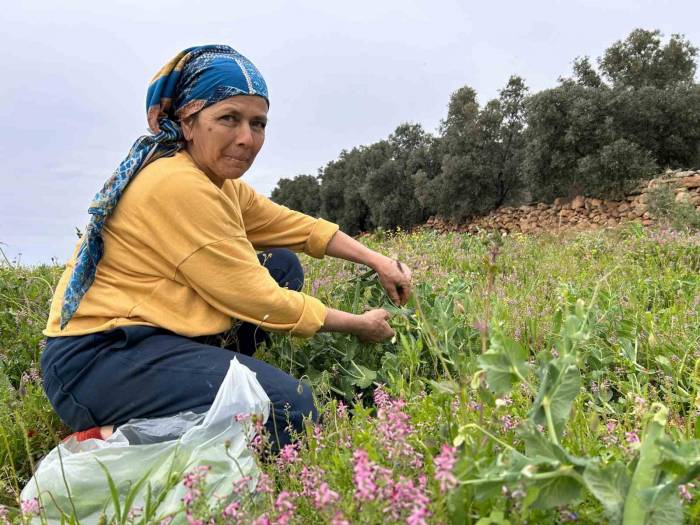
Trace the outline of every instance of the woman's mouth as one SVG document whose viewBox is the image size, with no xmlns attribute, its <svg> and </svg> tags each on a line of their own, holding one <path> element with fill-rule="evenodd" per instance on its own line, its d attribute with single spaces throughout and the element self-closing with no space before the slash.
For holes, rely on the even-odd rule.
<svg viewBox="0 0 700 525">
<path fill-rule="evenodd" d="M 249 161 L 249 159 L 245 157 L 239 157 L 228 155 L 224 158 L 230 161 L 234 161 L 240 163 L 246 163 L 246 165 Z"/>
</svg>

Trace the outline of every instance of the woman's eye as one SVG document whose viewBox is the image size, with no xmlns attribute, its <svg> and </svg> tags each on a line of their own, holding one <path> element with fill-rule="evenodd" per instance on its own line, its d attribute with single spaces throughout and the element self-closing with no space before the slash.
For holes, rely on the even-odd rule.
<svg viewBox="0 0 700 525">
<path fill-rule="evenodd" d="M 254 123 L 253 121 L 253 126 L 259 129 L 263 129 L 264 130 L 266 126 L 266 122 L 262 121 L 255 121 Z"/>
<path fill-rule="evenodd" d="M 237 117 L 236 117 L 232 115 L 225 115 L 221 117 L 221 120 L 223 120 L 226 122 L 233 122 L 237 121 Z"/>
</svg>

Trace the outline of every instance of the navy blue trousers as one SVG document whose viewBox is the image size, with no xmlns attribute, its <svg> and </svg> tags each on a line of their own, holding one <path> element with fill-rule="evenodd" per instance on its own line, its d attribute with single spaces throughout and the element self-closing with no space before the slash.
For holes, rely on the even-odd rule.
<svg viewBox="0 0 700 525">
<path fill-rule="evenodd" d="M 103 425 L 120 425 L 133 418 L 146 418 L 170 416 L 185 411 L 204 412 L 210 407 L 233 357 L 256 373 L 258 380 L 272 402 L 272 409 L 267 425 L 274 449 L 291 442 L 287 426 L 301 432 L 303 417 L 319 418 L 309 388 L 281 370 L 252 357 L 256 347 L 268 339 L 268 335 L 256 326 L 243 322 L 235 333 L 235 341 L 222 348 L 217 344 L 228 339 L 227 334 L 188 338 L 163 329 L 145 326 L 130 326 L 87 335 L 48 338 L 41 360 L 45 392 L 54 409 L 65 424 L 75 431 Z M 279 284 L 299 291 L 303 284 L 303 271 L 296 255 L 285 249 L 270 249 L 258 255 L 260 261 Z"/>
</svg>

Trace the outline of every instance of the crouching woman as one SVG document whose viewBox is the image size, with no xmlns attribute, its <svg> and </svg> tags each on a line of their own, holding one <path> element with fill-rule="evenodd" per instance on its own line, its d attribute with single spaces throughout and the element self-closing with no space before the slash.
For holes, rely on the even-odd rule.
<svg viewBox="0 0 700 525">
<path fill-rule="evenodd" d="M 385 309 L 377 309 L 358 315 L 329 308 L 316 299 L 301 292 L 304 274 L 295 251 L 315 257 L 333 256 L 374 267 L 393 301 L 404 304 L 410 292 L 410 269 L 369 249 L 338 230 L 338 225 L 285 208 L 256 193 L 241 177 L 249 169 L 264 143 L 269 101 L 267 87 L 259 71 L 249 60 L 228 46 L 202 46 L 184 50 L 162 68 L 150 84 L 147 95 L 148 121 L 152 134 L 140 138 L 89 207 L 92 218 L 57 286 L 45 332 L 48 341 L 41 357 L 45 391 L 54 409 L 78 439 L 109 437 L 115 427 L 133 418 L 164 417 L 188 410 L 202 413 L 210 407 L 234 355 L 255 374 L 273 404 L 268 428 L 276 448 L 291 442 L 288 427 L 299 432 L 304 417 L 318 417 L 309 389 L 284 372 L 253 357 L 257 345 L 265 341 L 269 330 L 309 338 L 319 331 L 346 332 L 368 341 L 381 341 L 393 336 Z"/>
</svg>

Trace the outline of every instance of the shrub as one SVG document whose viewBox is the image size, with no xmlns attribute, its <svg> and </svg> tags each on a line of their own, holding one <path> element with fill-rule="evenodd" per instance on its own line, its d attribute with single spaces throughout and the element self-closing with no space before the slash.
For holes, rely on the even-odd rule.
<svg viewBox="0 0 700 525">
<path fill-rule="evenodd" d="M 648 200 L 647 205 L 650 214 L 658 220 L 666 223 L 675 229 L 682 230 L 700 230 L 700 214 L 693 204 L 683 201 L 676 201 L 675 184 L 661 184 L 654 189 L 648 192 Z"/>
<path fill-rule="evenodd" d="M 271 198 L 272 200 L 289 208 L 313 216 L 318 216 L 320 209 L 320 189 L 318 181 L 316 177 L 309 175 L 300 175 L 292 179 L 288 179 L 284 178 L 279 180 L 276 188 L 272 191 Z"/>
<path fill-rule="evenodd" d="M 611 144 L 602 147 L 598 151 L 579 160 L 577 168 L 579 180 L 583 182 L 589 195 L 599 197 L 615 199 L 623 198 L 641 180 L 652 178 L 658 169 L 649 152 L 634 143 L 624 139 L 619 139 Z"/>
</svg>

